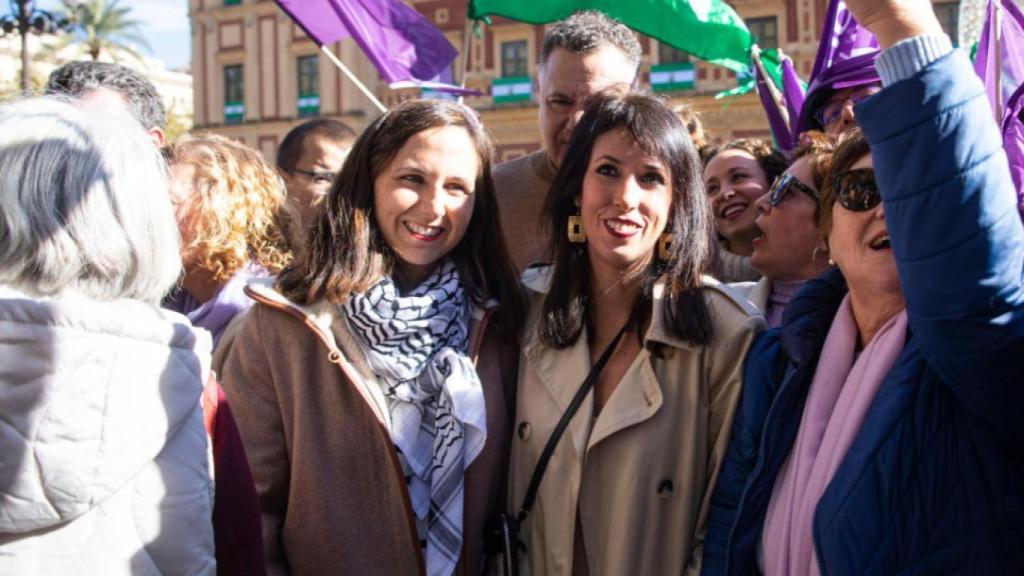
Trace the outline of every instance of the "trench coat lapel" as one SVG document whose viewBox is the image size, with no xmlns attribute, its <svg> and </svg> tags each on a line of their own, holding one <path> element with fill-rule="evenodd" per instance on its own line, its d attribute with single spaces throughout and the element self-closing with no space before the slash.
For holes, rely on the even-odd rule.
<svg viewBox="0 0 1024 576">
<path fill-rule="evenodd" d="M 606 438 L 624 429 L 642 422 L 653 416 L 660 408 L 663 402 L 662 390 L 651 365 L 651 353 L 646 349 L 642 349 L 603 408 L 594 425 L 587 448 L 589 450 Z"/>
<path fill-rule="evenodd" d="M 587 335 L 585 328 L 575 343 L 568 348 L 556 349 L 541 345 L 536 338 L 525 348 L 525 354 L 530 363 L 535 367 L 538 375 L 560 415 L 564 414 L 589 372 L 591 367 Z M 589 393 L 584 400 L 568 428 L 576 455 L 582 458 L 590 430 L 591 415 L 593 414 L 593 394 Z"/>
</svg>

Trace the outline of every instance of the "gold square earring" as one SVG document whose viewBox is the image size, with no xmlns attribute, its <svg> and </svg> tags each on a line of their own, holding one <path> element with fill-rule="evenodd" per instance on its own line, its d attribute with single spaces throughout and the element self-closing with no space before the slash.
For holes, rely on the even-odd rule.
<svg viewBox="0 0 1024 576">
<path fill-rule="evenodd" d="M 672 234 L 669 232 L 664 232 L 659 238 L 657 246 L 658 258 L 662 260 L 669 260 L 671 256 L 672 242 Z"/>
<path fill-rule="evenodd" d="M 570 215 L 568 218 L 568 239 L 570 243 L 580 244 L 586 242 L 586 235 L 580 213 L 575 215 Z"/>
</svg>

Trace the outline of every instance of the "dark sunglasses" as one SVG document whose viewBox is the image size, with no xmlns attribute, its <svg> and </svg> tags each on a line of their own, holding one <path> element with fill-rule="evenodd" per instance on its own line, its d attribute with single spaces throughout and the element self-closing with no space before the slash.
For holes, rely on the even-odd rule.
<svg viewBox="0 0 1024 576">
<path fill-rule="evenodd" d="M 791 173 L 784 173 L 776 179 L 769 191 L 769 203 L 773 208 L 779 205 L 790 192 L 793 188 L 805 194 L 817 202 L 819 197 L 818 193 L 812 188 L 797 178 Z"/>
<path fill-rule="evenodd" d="M 859 212 L 871 210 L 880 204 L 881 196 L 875 180 L 873 169 L 855 169 L 842 172 L 835 176 L 834 187 L 836 198 L 840 205 L 849 211 Z"/>
</svg>

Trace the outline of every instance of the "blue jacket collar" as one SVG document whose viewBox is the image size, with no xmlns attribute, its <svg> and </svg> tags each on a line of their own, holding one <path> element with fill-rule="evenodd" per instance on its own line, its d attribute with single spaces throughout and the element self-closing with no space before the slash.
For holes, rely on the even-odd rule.
<svg viewBox="0 0 1024 576">
<path fill-rule="evenodd" d="M 820 276 L 807 282 L 792 298 L 785 310 L 781 332 L 781 345 L 788 358 L 798 366 L 816 363 L 831 324 L 848 289 L 844 277 L 838 268 L 833 268 Z"/>
</svg>

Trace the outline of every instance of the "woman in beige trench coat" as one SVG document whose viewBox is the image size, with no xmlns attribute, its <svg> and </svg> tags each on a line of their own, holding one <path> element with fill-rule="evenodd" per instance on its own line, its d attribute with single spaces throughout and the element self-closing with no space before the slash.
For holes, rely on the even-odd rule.
<svg viewBox="0 0 1024 576">
<path fill-rule="evenodd" d="M 715 246 L 713 223 L 704 195 L 697 156 L 682 124 L 660 101 L 642 94 L 608 94 L 599 95 L 587 106 L 547 198 L 545 214 L 553 231 L 549 252 L 554 265 L 528 269 L 523 278 L 530 304 L 523 338 L 510 475 L 508 509 L 518 512 L 543 448 L 578 389 L 606 347 L 613 350 L 595 384 L 557 444 L 533 504 L 521 526 L 519 563 L 523 574 L 660 575 L 699 570 L 707 505 L 725 447 L 739 392 L 743 358 L 750 343 L 763 326 L 763 319 L 746 303 L 704 273 L 712 268 Z"/>
</svg>

